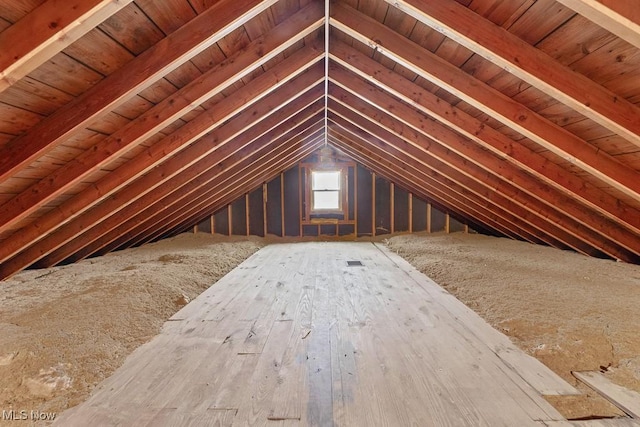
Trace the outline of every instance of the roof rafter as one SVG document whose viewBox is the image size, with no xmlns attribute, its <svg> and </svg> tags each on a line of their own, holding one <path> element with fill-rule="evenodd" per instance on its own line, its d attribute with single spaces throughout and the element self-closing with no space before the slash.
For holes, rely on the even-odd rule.
<svg viewBox="0 0 640 427">
<path fill-rule="evenodd" d="M 591 244 L 612 256 L 622 259 L 631 260 L 630 254 L 612 248 L 606 251 L 604 241 L 613 240 L 635 254 L 640 254 L 640 236 L 632 234 L 615 223 L 606 220 L 599 214 L 590 211 L 582 204 L 540 181 L 511 163 L 505 162 L 494 154 L 485 150 L 466 138 L 433 120 L 429 120 L 407 104 L 399 102 L 379 88 L 350 73 L 343 68 L 334 67 L 331 71 L 332 80 L 358 97 L 400 121 L 441 144 L 445 150 L 451 150 L 471 163 L 491 174 L 491 178 L 486 178 L 481 181 L 492 184 L 496 191 L 502 192 L 511 199 L 527 201 L 527 205 L 534 206 L 557 225 L 575 236 L 591 236 Z M 439 149 L 434 146 L 429 151 L 432 155 Z M 511 193 L 515 189 L 524 193 L 518 198 L 518 193 Z"/>
<path fill-rule="evenodd" d="M 559 246 L 551 241 L 557 240 L 579 252 L 595 255 L 594 247 L 583 241 L 578 237 L 566 231 L 535 209 L 535 205 L 525 194 L 502 183 L 493 175 L 472 162 L 466 161 L 440 144 L 416 131 L 379 109 L 354 98 L 353 94 L 345 94 L 336 89 L 332 93 L 340 94 L 335 97 L 343 106 L 367 121 L 358 123 L 363 129 L 406 153 L 449 180 L 447 187 L 453 182 L 458 186 L 492 202 L 497 207 L 503 209 L 533 227 L 539 234 L 544 233 L 553 240 L 544 240 L 554 246 Z M 381 129 L 391 134 L 396 138 L 381 137 Z M 352 99 L 344 100 L 345 95 Z"/>
<path fill-rule="evenodd" d="M 127 220 L 138 212 L 169 195 L 185 184 L 204 185 L 207 181 L 207 173 L 216 173 L 221 167 L 215 160 L 231 155 L 288 120 L 300 110 L 313 103 L 321 97 L 321 68 L 314 74 L 303 75 L 301 79 L 275 93 L 256 107 L 250 109 L 237 120 L 233 120 L 166 161 L 159 168 L 155 168 L 104 202 L 46 238 L 36 246 L 51 249 L 46 257 L 37 263 L 41 266 L 53 266 L 87 246 L 104 234 L 104 229 L 95 226 L 108 224 L 110 229 Z M 21 254 L 6 263 L 12 263 Z M 82 234 L 82 239 L 74 238 Z M 4 267 L 0 267 L 1 274 Z"/>
<path fill-rule="evenodd" d="M 640 48 L 640 13 L 636 3 L 616 0 L 556 0 L 561 4 L 572 9 L 583 16 L 621 38 Z"/>
<path fill-rule="evenodd" d="M 260 101 L 287 83 L 322 58 L 322 53 L 309 48 L 296 52 L 269 72 L 257 78 L 236 92 L 237 96 L 226 98 L 216 104 L 216 108 L 205 111 L 199 116 L 176 131 L 156 143 L 93 185 L 87 188 L 48 213 L 35 224 L 29 226 L 21 231 L 18 236 L 13 236 L 0 246 L 0 262 L 5 260 L 53 229 L 85 212 L 101 200 L 119 190 L 146 171 L 155 166 L 168 156 L 184 148 L 244 109 Z"/>
<path fill-rule="evenodd" d="M 203 185 L 194 186 L 187 183 L 153 205 L 149 206 L 124 223 L 104 234 L 90 245 L 73 254 L 71 260 L 75 261 L 96 253 L 101 254 L 123 245 L 129 241 L 133 244 L 150 239 L 152 235 L 161 234 L 165 228 L 169 228 L 177 222 L 181 222 L 209 207 L 213 200 L 217 203 L 229 193 L 241 189 L 246 190 L 245 186 L 248 181 L 273 169 L 293 166 L 291 158 L 297 156 L 303 150 L 317 149 L 317 141 L 308 142 L 304 139 L 292 138 L 284 135 L 266 144 L 262 143 L 263 137 L 255 140 L 241 150 L 219 161 L 222 167 L 216 168 L 215 174 L 206 173 L 208 181 Z M 308 127 L 310 121 L 317 122 L 322 109 L 315 103 L 297 114 L 296 122 L 300 121 L 300 117 L 308 117 L 294 128 Z M 262 160 L 263 169 L 260 174 L 255 174 L 255 165 Z M 275 129 L 280 132 L 287 127 L 282 125 Z M 319 129 L 316 125 L 312 133 L 317 133 Z"/>
<path fill-rule="evenodd" d="M 295 149 L 290 149 L 291 154 L 283 153 L 281 154 L 277 149 L 272 152 L 282 158 L 272 157 L 277 162 L 269 161 L 265 161 L 263 172 L 257 175 L 253 172 L 246 171 L 245 180 L 246 186 L 235 186 L 235 189 L 224 189 L 219 194 L 210 197 L 216 199 L 216 206 L 226 206 L 248 192 L 248 188 L 253 189 L 260 186 L 261 184 L 274 178 L 282 171 L 290 168 L 320 148 L 325 144 L 324 131 L 316 132 L 314 138 Z M 174 234 L 199 222 L 203 216 L 205 209 L 201 208 L 207 204 L 200 203 L 200 208 L 193 208 L 190 217 L 188 212 L 159 229 L 140 240 L 140 243 L 145 242 L 152 241 L 158 238 Z M 207 217 L 211 211 L 218 210 L 209 204 L 206 209 Z"/>
<path fill-rule="evenodd" d="M 621 163 L 564 129 L 461 70 L 374 20 L 346 6 L 337 5 L 333 9 L 331 25 L 367 45 L 482 111 L 489 112 L 494 118 L 620 191 L 636 199 L 640 199 L 640 180 L 636 171 Z"/>
<path fill-rule="evenodd" d="M 463 217 L 472 216 L 499 233 L 515 239 L 520 239 L 539 244 L 548 244 L 542 240 L 530 234 L 521 227 L 508 221 L 506 226 L 504 216 L 495 215 L 491 202 L 487 200 L 474 200 L 472 195 L 462 193 L 456 185 L 446 187 L 438 178 L 438 174 L 420 164 L 414 159 L 392 148 L 384 141 L 363 131 L 343 117 L 332 113 L 329 118 L 335 125 L 332 131 L 336 134 L 333 140 L 338 147 L 357 161 L 374 171 L 394 181 L 401 183 L 417 194 L 422 194 L 425 198 L 458 211 Z M 403 163 L 403 167 L 393 167 L 390 159 Z"/>
<path fill-rule="evenodd" d="M 622 98 L 583 75 L 576 72 L 502 28 L 453 0 L 442 0 L 431 2 L 412 0 L 385 0 L 399 9 L 478 54 L 573 109 L 623 137 L 640 148 L 640 108 Z"/>
<path fill-rule="evenodd" d="M 246 169 L 255 156 L 262 154 L 265 148 L 261 146 L 262 134 L 256 138 L 255 132 L 248 131 L 250 135 L 246 139 L 241 136 L 220 149 L 215 151 L 212 155 L 180 173 L 159 187 L 157 194 L 149 194 L 139 200 L 129 209 L 117 218 L 109 218 L 106 223 L 110 225 L 109 232 L 105 233 L 98 230 L 93 230 L 84 235 L 85 239 L 80 243 L 72 241 L 39 262 L 39 265 L 53 265 L 71 256 L 74 261 L 85 258 L 101 248 L 117 239 L 130 233 L 133 228 L 148 221 L 150 213 L 163 212 L 169 206 L 182 200 L 189 195 L 196 194 L 200 191 L 218 191 L 229 183 L 225 175 Z M 298 113 L 293 113 L 292 109 L 287 112 L 295 124 L 302 123 L 322 111 L 318 97 L 315 101 Z M 281 123 L 269 131 L 264 135 L 275 135 L 282 132 L 288 125 Z M 248 151 L 253 153 L 246 158 Z"/>
<path fill-rule="evenodd" d="M 95 226 L 101 223 L 105 218 L 118 212 L 152 191 L 155 197 L 162 195 L 157 188 L 167 180 L 226 144 L 235 137 L 243 132 L 261 130 L 251 127 L 261 119 L 277 120 L 286 110 L 277 110 L 304 94 L 311 98 L 320 97 L 314 91 L 319 90 L 317 85 L 323 81 L 322 70 L 317 67 L 307 72 L 249 108 L 238 120 L 232 120 L 218 129 L 216 133 L 200 140 L 162 164 L 162 168 L 154 168 L 134 183 L 108 198 L 98 205 L 60 227 L 60 223 L 56 225 L 57 230 L 47 235 L 35 245 L 33 241 L 27 243 L 28 249 L 0 265 L 0 277 L 6 277 L 40 259 L 81 234 L 86 234 L 91 228 L 95 233 Z M 4 244 L 1 250 L 11 252 L 14 247 L 24 247 L 25 242 L 21 240 L 22 233 L 13 235 L 3 243 L 7 243 L 7 250 Z M 49 264 L 53 265 L 66 258 L 69 254 L 65 254 Z M 294 109 L 302 107 L 294 104 L 290 108 Z"/>
<path fill-rule="evenodd" d="M 54 148 L 103 113 L 113 109 L 189 59 L 213 44 L 232 31 L 276 2 L 277 0 L 222 0 L 150 48 L 67 104 L 34 126 L 25 134 L 13 140 L 0 150 L 0 184 L 14 173 Z"/>
<path fill-rule="evenodd" d="M 337 117 L 333 120 L 353 133 L 361 132 L 371 135 L 372 138 L 365 138 L 363 134 L 358 134 L 360 138 L 381 150 L 381 154 L 385 152 L 395 157 L 403 165 L 412 165 L 423 183 L 428 182 L 444 192 L 452 192 L 466 202 L 470 201 L 484 207 L 484 210 L 496 216 L 495 222 L 501 224 L 502 228 L 507 228 L 512 233 L 520 235 L 520 230 L 524 229 L 532 237 L 537 231 L 539 237 L 534 241 L 559 248 L 568 248 L 568 246 L 509 212 L 507 207 L 498 204 L 490 189 L 479 187 L 474 183 L 470 183 L 476 191 L 471 190 L 464 185 L 470 182 L 468 178 L 462 178 L 462 181 L 453 179 L 436 168 L 437 160 L 422 157 L 422 150 L 373 120 L 362 115 L 345 104 L 341 103 L 332 104 L 332 111 Z M 522 237 L 531 241 L 531 237 Z M 454 174 L 460 178 L 459 173 Z"/>
<path fill-rule="evenodd" d="M 44 63 L 115 13 L 129 4 L 134 0 L 48 0 L 0 34 L 0 45 L 2 49 L 0 53 L 0 93 Z"/>
<path fill-rule="evenodd" d="M 3 204 L 0 213 L 0 233 L 27 216 L 115 158 L 166 127 L 216 94 L 227 88 L 270 60 L 320 27 L 322 23 L 322 9 L 316 4 L 312 4 L 290 18 L 286 23 L 275 28 L 267 34 L 255 40 L 248 46 L 150 109 L 142 115 L 80 155 L 31 186 L 18 195 Z M 290 60 L 271 70 L 249 86 L 255 95 L 245 95 L 246 90 L 240 92 L 239 98 L 233 98 L 238 106 L 242 106 L 242 98 L 254 102 L 288 80 L 281 75 L 286 69 L 286 64 L 294 61 Z M 296 55 L 296 59 L 319 56 L 321 51 L 307 47 L 301 54 Z M 216 122 L 220 122 L 229 117 L 216 110 Z M 120 178 L 131 176 L 119 174 Z"/>
<path fill-rule="evenodd" d="M 374 137 L 367 135 L 367 140 L 356 134 L 359 130 L 340 117 L 330 113 L 330 130 L 329 137 L 332 144 L 345 154 L 375 173 L 405 188 L 417 196 L 432 202 L 443 211 L 451 211 L 470 223 L 476 223 L 482 221 L 484 229 L 489 230 L 494 234 L 507 236 L 511 238 L 525 240 L 522 236 L 511 232 L 487 216 L 487 211 L 482 209 L 475 210 L 475 205 L 462 197 L 458 198 L 449 191 L 441 191 L 434 182 L 423 181 L 420 176 L 423 171 L 418 169 L 414 170 L 411 165 L 405 169 L 392 167 L 389 155 L 374 152 L 379 144 L 373 144 L 366 142 Z M 353 126 L 350 131 L 349 126 Z"/>
<path fill-rule="evenodd" d="M 440 98 L 375 61 L 353 48 L 343 43 L 335 41 L 332 45 L 331 58 L 343 67 L 369 81 L 392 95 L 432 117 L 524 170 L 567 195 L 581 201 L 590 208 L 611 219 L 622 223 L 635 233 L 640 233 L 640 211 L 576 176 L 536 152 L 513 140 L 463 111 L 445 102 Z M 597 224 L 599 218 L 592 218 Z"/>
<path fill-rule="evenodd" d="M 491 221 L 481 222 L 488 218 L 482 212 L 476 216 L 473 210 L 451 195 L 443 193 L 443 198 L 437 197 L 438 190 L 432 193 L 416 185 L 415 177 L 409 180 L 405 177 L 412 175 L 384 166 L 389 162 L 385 162 L 382 156 L 377 155 L 363 147 L 366 142 L 339 125 L 334 121 L 335 117 L 330 116 L 329 144 L 341 154 L 354 160 L 370 171 L 394 184 L 443 212 L 448 213 L 459 221 L 468 225 L 476 231 L 495 236 L 506 236 L 518 240 L 525 240 L 521 237 L 508 231 L 502 232 L 488 225 Z M 352 148 L 354 139 L 362 142 L 357 151 Z M 375 160 L 370 160 L 371 155 Z"/>
</svg>

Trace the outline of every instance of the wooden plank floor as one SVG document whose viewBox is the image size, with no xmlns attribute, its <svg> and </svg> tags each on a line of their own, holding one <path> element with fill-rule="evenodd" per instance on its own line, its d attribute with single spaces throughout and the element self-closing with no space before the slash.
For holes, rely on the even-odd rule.
<svg viewBox="0 0 640 427">
<path fill-rule="evenodd" d="M 546 421 L 564 421 L 563 417 L 541 397 L 541 393 L 571 394 L 576 391 L 541 364 L 513 347 L 509 340 L 489 326 L 465 306 L 384 246 L 370 243 L 318 242 L 274 245 L 264 247 L 171 318 L 156 338 L 137 349 L 111 377 L 104 381 L 86 402 L 61 414 L 56 426 L 126 425 L 145 426 L 332 426 L 541 426 Z M 363 266 L 349 266 L 347 261 L 360 261 Z"/>
</svg>

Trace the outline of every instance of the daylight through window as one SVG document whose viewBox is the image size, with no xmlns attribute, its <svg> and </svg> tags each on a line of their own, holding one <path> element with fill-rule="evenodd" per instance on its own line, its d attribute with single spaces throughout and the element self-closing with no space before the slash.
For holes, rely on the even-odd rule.
<svg viewBox="0 0 640 427">
<path fill-rule="evenodd" d="M 313 211 L 323 210 L 325 211 L 332 210 L 339 210 L 341 207 L 340 187 L 341 179 L 341 171 L 313 171 L 311 175 L 312 181 L 312 189 Z"/>
</svg>

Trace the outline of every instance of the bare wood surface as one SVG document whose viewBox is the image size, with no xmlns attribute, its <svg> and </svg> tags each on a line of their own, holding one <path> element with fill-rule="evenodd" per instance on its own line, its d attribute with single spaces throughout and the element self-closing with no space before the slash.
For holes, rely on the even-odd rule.
<svg viewBox="0 0 640 427">
<path fill-rule="evenodd" d="M 425 199 L 440 201 L 444 205 L 455 206 L 464 215 L 472 215 L 476 218 L 482 218 L 483 222 L 504 234 L 512 237 L 519 236 L 525 240 L 543 242 L 518 228 L 517 234 L 504 226 L 502 221 L 498 223 L 499 219 L 504 218 L 490 212 L 489 202 L 485 200 L 465 200 L 470 194 L 454 194 L 450 191 L 443 191 L 436 182 L 431 182 L 425 177 L 421 179 L 422 171 L 410 164 L 410 160 L 399 158 L 406 163 L 407 174 L 403 171 L 397 170 L 393 171 L 382 162 L 389 155 L 380 151 L 371 144 L 367 147 L 360 146 L 352 149 L 355 140 L 348 140 L 341 135 L 333 138 L 333 143 L 346 153 L 369 169 L 386 173 L 389 177 L 417 194 L 422 194 Z M 332 122 L 336 122 L 340 119 L 331 117 Z M 364 139 L 363 131 L 359 136 Z M 449 189 L 454 188 L 449 184 Z"/>
<path fill-rule="evenodd" d="M 331 49 L 331 55 L 334 60 L 350 71 L 374 83 L 382 89 L 448 126 L 531 174 L 565 193 L 569 196 L 577 199 L 603 214 L 616 221 L 621 221 L 627 225 L 631 231 L 640 232 L 640 211 L 597 187 L 590 184 L 561 166 L 554 163 L 540 154 L 515 141 L 458 108 L 446 103 L 435 95 L 395 73 L 353 48 L 339 42 L 333 42 Z"/>
<path fill-rule="evenodd" d="M 346 6 L 337 5 L 332 8 L 332 25 L 357 40 L 375 49 L 392 60 L 425 78 L 473 106 L 492 115 L 496 119 L 602 181 L 631 197 L 637 199 L 640 195 L 640 187 L 635 170 L 622 164 L 610 156 L 595 149 L 583 140 L 514 100 L 464 72 L 418 45 L 392 31 L 376 21 Z"/>
<path fill-rule="evenodd" d="M 121 104 L 134 94 L 146 88 L 163 75 L 175 69 L 185 61 L 199 53 L 241 25 L 246 20 L 256 15 L 273 4 L 275 0 L 259 2 L 251 0 L 226 0 L 217 3 L 208 10 L 128 63 L 126 67 L 119 69 L 53 114 L 33 127 L 26 133 L 5 146 L 0 157 L 0 182 L 4 181 L 13 173 L 61 143 L 64 139 L 81 129 L 101 114 Z"/>
<path fill-rule="evenodd" d="M 640 419 L 640 393 L 634 391 L 618 385 L 612 382 L 603 375 L 598 372 L 590 371 L 573 372 L 573 375 L 581 381 L 586 384 L 626 413 L 636 419 Z"/>
<path fill-rule="evenodd" d="M 356 91 L 346 91 L 341 88 L 332 88 L 330 92 L 342 105 L 330 108 L 343 117 L 347 117 L 354 123 L 359 123 L 359 127 L 377 138 L 384 144 L 385 151 L 407 153 L 414 159 L 419 159 L 418 164 L 452 182 L 464 192 L 473 193 L 492 202 L 495 206 L 520 219 L 526 225 L 555 238 L 563 244 L 573 248 L 578 251 L 588 253 L 593 250 L 570 234 L 560 228 L 547 217 L 543 218 L 514 199 L 527 199 L 531 196 L 516 190 L 506 181 L 499 182 L 498 177 L 479 169 L 479 167 L 467 163 L 453 152 L 440 145 L 437 141 L 408 128 L 396 118 L 392 117 L 380 109 L 359 99 Z M 402 161 L 403 165 L 412 160 Z M 488 181 L 494 184 L 489 188 Z M 430 156 L 429 162 L 424 156 Z M 399 104 L 393 107 L 402 108 Z"/>
<path fill-rule="evenodd" d="M 506 365 L 468 325 L 473 319 L 456 317 L 441 300 L 448 298 L 439 287 L 416 271 L 408 272 L 384 248 L 368 243 L 324 243 L 274 244 L 263 248 L 173 316 L 158 336 L 132 353 L 122 367 L 100 385 L 88 401 L 62 414 L 54 425 L 83 426 L 98 420 L 113 425 L 149 425 L 160 424 L 190 425 L 212 419 L 228 426 L 263 425 L 372 425 L 473 426 L 542 426 L 541 422 L 564 420 L 516 371 L 527 367 Z M 348 267 L 347 260 L 361 260 L 362 267 Z M 503 335 L 493 330 L 482 338 Z"/>
<path fill-rule="evenodd" d="M 558 0 L 558 2 L 574 10 L 595 23 L 639 48 L 640 48 L 640 13 L 635 5 L 631 2 L 612 0 Z"/>
<path fill-rule="evenodd" d="M 171 124 L 216 94 L 220 93 L 251 73 L 316 29 L 320 25 L 321 17 L 319 8 L 310 6 L 292 17 L 288 24 L 277 28 L 254 41 L 244 49 L 219 64 L 177 92 L 150 109 L 139 117 L 52 173 L 4 204 L 0 217 L 0 232 L 32 213 L 39 207 L 61 194 L 90 174 Z M 259 91 L 254 89 L 254 99 L 258 99 Z M 271 82 L 271 88 L 277 87 Z"/>
<path fill-rule="evenodd" d="M 8 88 L 81 37 L 103 21 L 129 4 L 133 0 L 121 0 L 117 1 L 109 0 L 49 0 L 7 29 L 0 33 L 0 45 L 2 49 L 0 53 L 0 93 Z"/>
<path fill-rule="evenodd" d="M 415 0 L 386 0 L 393 5 L 497 65 L 575 110 L 625 138 L 636 146 L 640 146 L 640 109 L 636 106 L 585 76 L 560 63 L 510 32 L 472 12 L 467 8 L 452 0 L 433 2 L 419 2 Z"/>
<path fill-rule="evenodd" d="M 577 390 L 536 359 L 519 350 L 509 339 L 506 335 L 500 333 L 496 334 L 494 329 L 478 315 L 446 291 L 438 286 L 428 278 L 416 270 L 406 261 L 399 256 L 385 249 L 378 245 L 393 262 L 413 280 L 420 284 L 432 297 L 437 299 L 457 319 L 486 345 L 506 364 L 513 367 L 514 371 L 541 394 L 548 395 L 576 395 L 580 394 Z"/>
<path fill-rule="evenodd" d="M 250 108 L 254 101 L 259 104 L 267 102 L 269 92 L 279 89 L 319 57 L 317 52 L 313 53 L 307 58 L 306 50 L 287 58 L 296 64 L 296 70 L 288 69 L 286 61 L 266 74 L 251 82 L 256 84 L 263 80 L 265 92 L 258 96 L 258 88 L 245 86 L 236 96 L 226 98 L 218 104 L 219 110 L 205 112 L 180 129 L 176 134 L 163 139 L 137 157 L 135 161 L 126 163 L 113 173 L 106 176 L 96 185 L 89 187 L 53 211 L 37 224 L 13 237 L 3 245 L 0 259 L 5 259 L 9 251 L 15 254 L 15 249 L 29 243 L 28 240 L 42 235 L 44 229 L 58 225 L 62 222 L 61 218 L 69 219 L 77 217 L 102 198 L 120 188 L 131 179 L 165 158 L 168 153 L 172 153 L 199 138 L 212 128 L 220 124 L 217 120 L 228 118 L 242 109 Z M 257 114 L 257 110 L 252 114 L 238 117 L 233 127 L 237 133 L 239 128 L 249 127 L 253 120 L 262 116 Z M 212 149 L 209 144 L 201 141 L 197 144 L 203 148 Z M 262 111 L 273 112 L 273 106 L 267 106 Z M 271 99 L 280 99 L 282 95 L 272 95 Z M 139 193 L 148 191 L 153 187 L 148 187 Z M 179 155 L 184 156 L 186 151 L 182 150 Z M 254 89 L 252 96 L 246 93 Z M 93 199 L 93 203 L 86 202 Z M 178 166 L 184 167 L 186 163 Z"/>
<path fill-rule="evenodd" d="M 540 421 L 540 426 L 553 427 L 640 427 L 640 422 L 630 418 L 604 418 L 602 419 L 579 420 L 565 421 L 546 421 L 544 422 Z"/>
</svg>

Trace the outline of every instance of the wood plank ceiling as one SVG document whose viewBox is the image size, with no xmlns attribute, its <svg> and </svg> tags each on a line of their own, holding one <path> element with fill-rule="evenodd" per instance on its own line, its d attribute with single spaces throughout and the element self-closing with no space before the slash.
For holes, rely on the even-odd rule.
<svg viewBox="0 0 640 427">
<path fill-rule="evenodd" d="M 23 0 L 0 0 L 0 279 L 30 266 L 44 267 L 175 234 L 300 161 L 327 143 L 384 177 L 470 222 L 498 234 L 595 256 L 638 263 L 640 253 L 640 10 L 627 2 L 608 0 L 386 0 L 341 0 L 329 3 L 311 0 Z"/>
</svg>

